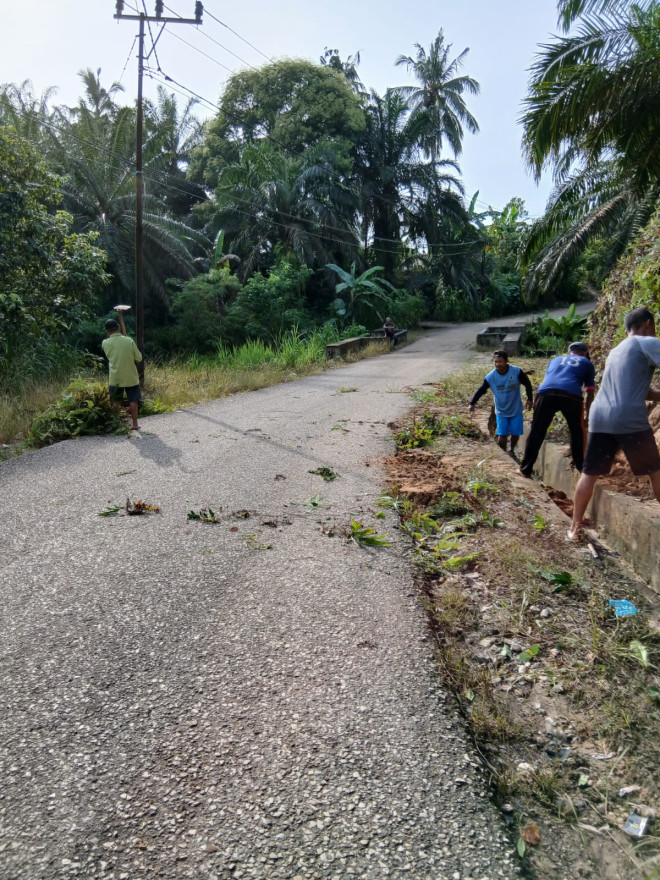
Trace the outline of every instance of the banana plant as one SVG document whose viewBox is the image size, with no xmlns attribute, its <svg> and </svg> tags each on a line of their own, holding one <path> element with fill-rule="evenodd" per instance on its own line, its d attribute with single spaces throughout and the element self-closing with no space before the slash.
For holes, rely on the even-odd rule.
<svg viewBox="0 0 660 880">
<path fill-rule="evenodd" d="M 363 306 L 374 309 L 377 315 L 382 318 L 375 306 L 375 301 L 379 301 L 385 304 L 389 304 L 390 298 L 387 291 L 395 292 L 396 288 L 384 278 L 378 277 L 376 273 L 382 272 L 384 267 L 380 266 L 371 267 L 359 275 L 356 275 L 356 263 L 354 260 L 349 273 L 334 263 L 325 264 L 327 268 L 335 272 L 341 280 L 335 287 L 337 295 L 345 293 L 344 297 L 339 296 L 332 302 L 332 307 L 337 315 L 349 321 L 354 320 L 356 308 Z"/>
</svg>

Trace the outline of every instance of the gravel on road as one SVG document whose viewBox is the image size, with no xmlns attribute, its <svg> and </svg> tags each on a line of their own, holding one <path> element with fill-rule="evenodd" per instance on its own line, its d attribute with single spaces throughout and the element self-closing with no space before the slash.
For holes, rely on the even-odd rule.
<svg viewBox="0 0 660 880">
<path fill-rule="evenodd" d="M 0 879 L 5 880 L 196 878 L 416 878 L 486 880 L 520 877 L 514 854 L 451 699 L 440 686 L 429 630 L 413 582 L 408 552 L 396 535 L 394 514 L 375 520 L 375 502 L 385 481 L 378 460 L 393 450 L 386 424 L 410 407 L 410 388 L 439 378 L 469 358 L 475 327 L 427 333 L 406 349 L 291 383 L 144 420 L 140 435 L 68 441 L 0 465 L 1 712 L 0 721 Z M 360 548 L 340 535 L 352 518 L 373 526 L 395 541 L 389 548 Z M 160 514 L 98 517 L 108 505 L 122 505 L 128 497 L 159 505 Z M 209 507 L 221 512 L 218 525 L 188 520 L 187 512 Z M 328 466 L 340 475 L 332 483 L 309 471 Z"/>
</svg>

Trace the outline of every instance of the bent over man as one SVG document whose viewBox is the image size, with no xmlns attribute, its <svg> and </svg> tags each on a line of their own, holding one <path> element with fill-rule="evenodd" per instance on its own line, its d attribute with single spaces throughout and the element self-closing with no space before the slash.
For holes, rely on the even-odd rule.
<svg viewBox="0 0 660 880">
<path fill-rule="evenodd" d="M 582 471 L 584 455 L 583 411 L 586 425 L 595 389 L 595 370 L 589 358 L 588 345 L 582 341 L 571 344 L 567 355 L 553 358 L 549 364 L 543 381 L 538 389 L 534 404 L 534 414 L 520 470 L 524 476 L 530 477 L 545 436 L 556 413 L 561 412 L 569 427 L 571 452 L 576 469 Z M 582 387 L 586 390 L 586 400 L 583 408 Z"/>
<path fill-rule="evenodd" d="M 660 341 L 655 336 L 655 323 L 653 314 L 645 308 L 638 308 L 627 314 L 624 321 L 627 337 L 610 352 L 606 362 L 600 390 L 591 409 L 587 447 L 581 476 L 575 490 L 573 521 L 568 534 L 569 540 L 574 541 L 579 538 L 585 512 L 591 498 L 598 478 L 609 473 L 617 450 L 622 449 L 635 476 L 648 475 L 656 498 L 660 502 L 660 456 L 649 421 L 645 400 L 660 401 L 660 389 L 651 389 L 651 383 L 655 369 L 660 366 Z"/>
<path fill-rule="evenodd" d="M 477 401 L 490 389 L 493 393 L 497 423 L 496 430 L 499 445 L 505 451 L 507 447 L 507 439 L 510 435 L 510 453 L 513 458 L 519 437 L 523 434 L 523 408 L 520 391 L 521 384 L 525 388 L 527 397 L 527 408 L 532 409 L 533 391 L 529 378 L 521 368 L 508 363 L 508 353 L 502 349 L 493 354 L 494 369 L 486 375 L 482 384 L 470 400 L 469 407 L 470 415 L 474 413 Z"/>
</svg>

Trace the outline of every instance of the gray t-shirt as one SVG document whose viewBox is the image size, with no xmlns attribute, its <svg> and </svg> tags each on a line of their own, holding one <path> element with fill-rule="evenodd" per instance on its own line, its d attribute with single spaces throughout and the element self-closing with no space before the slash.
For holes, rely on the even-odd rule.
<svg viewBox="0 0 660 880">
<path fill-rule="evenodd" d="M 641 432 L 649 428 L 648 412 L 645 403 L 655 368 L 660 366 L 660 338 L 633 335 L 625 339 L 610 352 L 606 362 L 600 389 L 590 410 L 589 432 L 617 434 Z"/>
</svg>

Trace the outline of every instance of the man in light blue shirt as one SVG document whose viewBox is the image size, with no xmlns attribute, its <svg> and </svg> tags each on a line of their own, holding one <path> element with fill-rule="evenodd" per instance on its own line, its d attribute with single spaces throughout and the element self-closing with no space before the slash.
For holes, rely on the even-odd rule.
<svg viewBox="0 0 660 880">
<path fill-rule="evenodd" d="M 521 368 L 508 363 L 508 353 L 502 349 L 493 354 L 494 369 L 486 375 L 482 384 L 470 400 L 469 407 L 470 415 L 474 414 L 476 403 L 487 391 L 491 390 L 494 398 L 497 424 L 496 431 L 499 446 L 506 451 L 508 437 L 510 437 L 510 455 L 515 458 L 515 449 L 519 438 L 523 433 L 523 407 L 520 391 L 521 385 L 525 387 L 527 398 L 527 409 L 532 409 L 533 391 L 531 383 L 527 375 Z"/>
<path fill-rule="evenodd" d="M 575 490 L 573 521 L 568 534 L 569 541 L 579 540 L 584 516 L 598 478 L 609 473 L 617 450 L 622 449 L 635 476 L 648 475 L 656 499 L 660 502 L 660 456 L 649 421 L 646 400 L 660 401 L 660 389 L 650 388 L 655 369 L 660 367 L 660 340 L 656 338 L 654 314 L 645 308 L 638 308 L 627 314 L 624 321 L 627 337 L 610 352 L 606 362 L 600 390 L 590 410 L 588 442 L 581 476 Z"/>
</svg>

